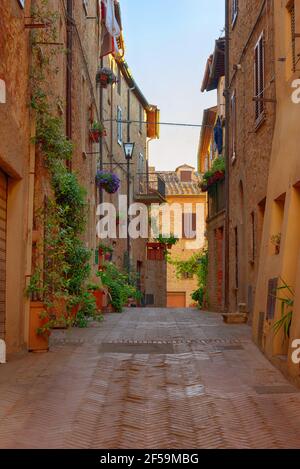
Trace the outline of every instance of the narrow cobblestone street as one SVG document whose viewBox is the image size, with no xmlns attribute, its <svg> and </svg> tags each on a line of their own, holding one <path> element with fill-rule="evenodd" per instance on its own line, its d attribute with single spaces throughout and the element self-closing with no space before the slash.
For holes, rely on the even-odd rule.
<svg viewBox="0 0 300 469">
<path fill-rule="evenodd" d="M 121 314 L 107 315 L 104 322 L 86 330 L 56 331 L 52 338 L 51 352 L 47 354 L 32 354 L 17 358 L 0 368 L 0 448 L 6 448 L 175 448 L 300 448 L 300 394 L 263 356 L 251 341 L 249 326 L 226 326 L 219 315 L 202 313 L 195 310 L 133 309 Z"/>
</svg>

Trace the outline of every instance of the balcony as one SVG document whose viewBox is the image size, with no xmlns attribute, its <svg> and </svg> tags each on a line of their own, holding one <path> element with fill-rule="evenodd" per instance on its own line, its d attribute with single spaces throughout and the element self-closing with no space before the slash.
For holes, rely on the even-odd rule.
<svg viewBox="0 0 300 469">
<path fill-rule="evenodd" d="M 148 174 L 145 173 L 141 174 L 137 174 L 135 184 L 135 201 L 146 204 L 159 203 L 166 203 L 166 187 L 165 182 L 162 178 L 158 173 L 150 173 Z"/>
<path fill-rule="evenodd" d="M 212 218 L 217 215 L 221 212 L 225 210 L 226 204 L 225 184 L 225 180 L 220 180 L 211 186 L 208 190 L 208 211 L 209 209 L 208 219 Z"/>
</svg>

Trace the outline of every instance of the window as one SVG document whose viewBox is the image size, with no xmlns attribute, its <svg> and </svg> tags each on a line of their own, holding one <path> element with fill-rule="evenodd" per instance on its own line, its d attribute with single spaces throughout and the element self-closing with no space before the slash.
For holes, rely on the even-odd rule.
<svg viewBox="0 0 300 469">
<path fill-rule="evenodd" d="M 88 120 L 87 111 L 87 104 L 86 100 L 87 96 L 86 89 L 86 81 L 85 76 L 82 76 L 81 89 L 81 136 L 82 152 L 84 153 L 86 150 L 87 127 Z"/>
<path fill-rule="evenodd" d="M 238 15 L 238 0 L 232 0 L 231 4 L 232 6 L 231 5 L 232 11 L 232 27 L 235 23 Z"/>
<path fill-rule="evenodd" d="M 143 105 L 140 105 L 139 110 L 139 132 L 142 133 L 143 129 L 144 114 L 144 110 L 142 106 Z"/>
<path fill-rule="evenodd" d="M 181 182 L 192 182 L 192 172 L 190 171 L 182 171 L 181 170 L 180 175 Z"/>
<path fill-rule="evenodd" d="M 238 229 L 236 226 L 234 231 L 235 237 L 235 277 L 236 289 L 240 288 L 239 287 L 239 244 L 238 233 Z"/>
<path fill-rule="evenodd" d="M 252 235 L 251 244 L 251 262 L 253 263 L 255 262 L 256 244 L 256 239 L 255 220 L 255 214 L 253 211 L 251 214 L 251 237 Z"/>
<path fill-rule="evenodd" d="M 196 230 L 197 226 L 196 221 L 196 214 L 194 213 L 184 213 L 183 216 L 182 222 L 183 234 L 183 238 L 188 239 L 195 239 L 196 235 Z"/>
<path fill-rule="evenodd" d="M 86 16 L 88 16 L 88 12 L 89 0 L 83 0 L 83 7 L 85 11 Z"/>
<path fill-rule="evenodd" d="M 291 38 L 291 44 L 292 64 L 292 71 L 295 72 L 296 70 L 296 27 L 295 6 L 295 2 L 293 1 L 289 4 L 288 9 L 290 17 Z"/>
<path fill-rule="evenodd" d="M 188 272 L 184 272 L 183 274 L 182 272 L 181 278 L 184 280 L 189 280 L 194 278 L 194 277 L 193 273 Z"/>
<path fill-rule="evenodd" d="M 122 145 L 123 141 L 123 131 L 122 114 L 122 110 L 120 106 L 118 106 L 117 109 L 117 136 L 118 144 L 121 145 Z"/>
<path fill-rule="evenodd" d="M 273 320 L 275 316 L 276 305 L 276 301 L 278 285 L 278 278 L 274 278 L 269 280 L 268 285 L 267 309 L 267 320 Z"/>
<path fill-rule="evenodd" d="M 138 166 L 138 174 L 140 174 L 144 173 L 144 155 L 141 153 L 139 153 Z"/>
<path fill-rule="evenodd" d="M 120 68 L 118 66 L 118 76 L 117 91 L 119 95 L 121 95 L 122 87 L 122 76 Z"/>
<path fill-rule="evenodd" d="M 264 115 L 264 100 L 263 102 L 264 94 L 265 83 L 264 64 L 264 37 L 263 33 L 262 33 L 255 47 L 254 70 L 254 82 L 255 104 L 255 118 L 257 125 L 261 121 Z"/>
<path fill-rule="evenodd" d="M 234 91 L 231 98 L 231 142 L 232 151 L 231 153 L 232 161 L 233 163 L 236 159 L 236 122 L 237 122 L 236 118 L 237 114 L 236 109 L 236 92 Z"/>
</svg>

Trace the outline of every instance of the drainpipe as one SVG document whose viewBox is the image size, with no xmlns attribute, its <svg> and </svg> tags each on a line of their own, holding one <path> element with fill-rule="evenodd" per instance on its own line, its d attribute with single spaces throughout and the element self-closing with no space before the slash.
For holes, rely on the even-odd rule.
<svg viewBox="0 0 300 469">
<path fill-rule="evenodd" d="M 103 103 L 104 93 L 103 88 L 100 84 L 99 103 L 100 122 L 102 123 L 103 121 Z M 104 139 L 100 138 L 99 143 L 99 151 L 100 157 L 99 166 L 100 171 L 103 171 L 103 140 Z M 101 205 L 103 202 L 103 192 L 100 187 L 99 190 L 99 199 Z M 101 69 L 103 68 L 104 64 L 103 58 L 101 58 L 100 65 Z"/>
<path fill-rule="evenodd" d="M 73 55 L 73 0 L 67 0 L 67 59 L 66 82 L 66 131 L 68 139 L 71 140 L 72 138 L 72 77 Z M 67 166 L 71 172 L 72 169 L 72 165 L 71 161 L 67 161 Z"/>
<path fill-rule="evenodd" d="M 229 196 L 229 190 L 230 186 L 229 175 L 230 164 L 229 157 L 229 144 L 230 134 L 229 127 L 230 105 L 230 75 L 229 77 L 230 70 L 229 57 L 230 59 L 229 49 L 230 45 L 229 28 L 230 21 L 229 20 L 229 0 L 226 0 L 225 5 L 225 98 L 226 102 L 225 117 L 225 151 L 226 173 L 225 187 L 226 197 L 225 232 L 225 295 L 224 302 L 225 312 L 229 313 L 229 273 L 229 249 L 230 245 L 229 242 L 230 229 L 229 214 L 230 207 Z"/>
</svg>

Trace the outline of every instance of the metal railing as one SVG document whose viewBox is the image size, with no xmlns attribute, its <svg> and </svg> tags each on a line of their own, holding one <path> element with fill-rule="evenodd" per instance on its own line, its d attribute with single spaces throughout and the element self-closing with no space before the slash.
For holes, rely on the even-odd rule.
<svg viewBox="0 0 300 469">
<path fill-rule="evenodd" d="M 150 174 L 142 173 L 138 173 L 136 177 L 136 195 L 141 196 L 145 196 L 158 195 L 165 199 L 166 193 L 166 186 L 164 181 L 159 174 L 155 173 L 148 173 Z"/>
</svg>

